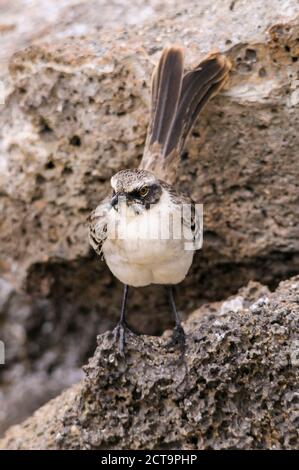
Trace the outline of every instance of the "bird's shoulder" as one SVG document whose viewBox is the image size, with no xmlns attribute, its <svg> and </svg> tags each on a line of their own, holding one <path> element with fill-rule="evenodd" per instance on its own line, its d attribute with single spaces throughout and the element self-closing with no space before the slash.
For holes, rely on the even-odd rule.
<svg viewBox="0 0 299 470">
<path fill-rule="evenodd" d="M 186 226 L 190 228 L 195 238 L 199 238 L 202 228 L 202 211 L 197 207 L 197 203 L 193 200 L 191 196 L 186 193 L 176 189 L 175 187 L 163 181 L 160 181 L 161 186 L 167 191 L 170 197 L 171 202 L 181 211 L 182 217 L 182 223 Z"/>
<path fill-rule="evenodd" d="M 167 191 L 170 197 L 171 201 L 175 204 L 181 205 L 186 204 L 196 204 L 193 200 L 188 194 L 177 189 L 172 185 L 169 184 L 164 181 L 161 180 L 159 181 L 163 189 Z"/>
<path fill-rule="evenodd" d="M 105 199 L 101 201 L 98 205 L 89 215 L 87 219 L 88 223 L 89 241 L 93 249 L 100 255 L 102 254 L 102 248 L 103 244 L 107 237 L 107 217 L 108 213 L 111 208 L 110 199 L 111 201 L 111 197 L 109 194 Z"/>
</svg>

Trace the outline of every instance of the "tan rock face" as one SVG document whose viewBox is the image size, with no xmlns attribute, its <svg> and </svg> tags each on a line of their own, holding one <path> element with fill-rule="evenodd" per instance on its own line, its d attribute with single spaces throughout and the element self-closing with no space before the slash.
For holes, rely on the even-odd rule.
<svg viewBox="0 0 299 470">
<path fill-rule="evenodd" d="M 3 31 L 12 50 L 20 49 L 19 38 L 12 47 L 12 38 L 23 37 L 22 44 L 28 46 L 10 58 L 9 75 L 5 75 L 6 103 L 1 107 L 0 126 L 1 246 L 0 275 L 17 291 L 9 294 L 3 303 L 4 338 L 9 345 L 17 323 L 20 334 L 8 352 L 10 368 L 27 357 L 17 375 L 18 384 L 24 375 L 44 371 L 53 382 L 51 396 L 58 392 L 53 371 L 70 367 L 76 370 L 95 346 L 95 332 L 102 332 L 113 325 L 118 315 L 121 289 L 104 264 L 89 251 L 85 218 L 106 193 L 110 177 L 121 168 L 137 167 L 142 154 L 149 114 L 149 78 L 162 48 L 173 41 L 186 47 L 186 66 L 192 66 L 211 50 L 219 49 L 230 57 L 233 63 L 231 79 L 223 93 L 208 106 L 192 133 L 179 170 L 178 186 L 190 192 L 194 199 L 204 203 L 205 231 L 203 251 L 197 255 L 190 275 L 180 288 L 179 306 L 185 316 L 205 300 L 217 300 L 235 292 L 250 279 L 259 280 L 273 288 L 279 280 L 297 272 L 299 256 L 298 201 L 299 80 L 298 73 L 299 22 L 297 0 L 238 2 L 218 0 L 212 4 L 205 0 L 183 8 L 179 2 L 147 2 L 128 9 L 109 2 L 84 2 L 73 8 L 73 2 L 65 2 L 65 10 L 57 9 L 36 27 L 39 16 L 34 12 L 21 31 L 17 8 L 7 16 Z M 130 323 L 146 333 L 159 333 L 170 324 L 170 316 L 160 287 L 132 291 L 130 301 Z M 45 13 L 53 2 L 44 2 Z M 25 301 L 29 310 L 20 309 Z M 19 398 L 12 399 L 14 408 Z"/>
<path fill-rule="evenodd" d="M 228 301 L 205 306 L 194 313 L 185 324 L 187 336 L 187 350 L 183 361 L 178 348 L 169 349 L 169 335 L 165 334 L 162 338 L 127 335 L 126 360 L 119 358 L 110 332 L 98 337 L 98 347 L 93 357 L 85 368 L 85 380 L 64 392 L 61 396 L 48 403 L 22 424 L 11 428 L 0 442 L 0 449 L 209 449 L 298 449 L 298 434 L 296 424 L 298 420 L 298 306 L 299 279 L 298 275 L 283 284 L 272 294 L 265 287 L 252 283 Z"/>
</svg>

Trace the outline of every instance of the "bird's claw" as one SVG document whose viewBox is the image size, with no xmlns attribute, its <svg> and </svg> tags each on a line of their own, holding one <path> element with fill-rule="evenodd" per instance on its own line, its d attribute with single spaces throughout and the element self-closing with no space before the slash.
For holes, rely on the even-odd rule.
<svg viewBox="0 0 299 470">
<path fill-rule="evenodd" d="M 172 348 L 178 344 L 180 348 L 182 353 L 185 353 L 186 347 L 186 338 L 184 330 L 182 326 L 178 324 L 179 325 L 176 325 L 173 331 L 172 337 L 169 343 L 167 344 L 167 348 Z"/>
</svg>

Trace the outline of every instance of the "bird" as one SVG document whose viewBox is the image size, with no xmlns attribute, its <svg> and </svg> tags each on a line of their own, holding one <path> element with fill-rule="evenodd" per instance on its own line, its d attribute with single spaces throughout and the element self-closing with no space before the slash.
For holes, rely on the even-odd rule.
<svg viewBox="0 0 299 470">
<path fill-rule="evenodd" d="M 111 188 L 108 195 L 91 213 L 88 220 L 89 241 L 95 252 L 103 258 L 114 276 L 123 283 L 124 288 L 119 322 L 114 330 L 114 335 L 120 355 L 125 356 L 126 331 L 128 327 L 126 320 L 126 311 L 129 288 L 158 284 L 166 286 L 170 307 L 175 321 L 171 344 L 179 343 L 185 349 L 185 334 L 176 305 L 174 297 L 174 286 L 184 280 L 192 263 L 194 252 L 201 247 L 202 231 L 202 217 L 191 197 L 176 188 L 175 184 L 180 158 L 185 146 L 187 138 L 198 116 L 210 99 L 218 93 L 227 81 L 231 67 L 229 59 L 218 52 L 211 53 L 190 71 L 184 72 L 184 49 L 174 44 L 163 50 L 152 75 L 150 120 L 143 155 L 138 168 L 120 170 L 111 177 Z M 185 212 L 181 208 L 189 208 Z"/>
</svg>

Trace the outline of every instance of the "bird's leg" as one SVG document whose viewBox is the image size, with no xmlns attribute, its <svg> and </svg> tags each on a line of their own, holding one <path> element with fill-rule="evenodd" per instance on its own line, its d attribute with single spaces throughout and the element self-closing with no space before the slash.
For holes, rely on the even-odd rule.
<svg viewBox="0 0 299 470">
<path fill-rule="evenodd" d="M 115 339 L 119 339 L 118 340 L 119 351 L 122 356 L 124 356 L 125 346 L 125 335 L 126 323 L 125 316 L 127 300 L 128 293 L 129 287 L 128 285 L 124 285 L 123 296 L 122 300 L 121 313 L 120 318 L 118 324 L 115 329 Z"/>
<path fill-rule="evenodd" d="M 174 318 L 175 322 L 175 326 L 171 342 L 170 341 L 169 346 L 171 346 L 175 344 L 179 344 L 181 347 L 182 351 L 185 351 L 185 345 L 186 347 L 185 338 L 185 333 L 183 327 L 182 327 L 180 318 L 176 308 L 174 297 L 173 286 L 169 285 L 167 288 L 169 302 Z"/>
</svg>

